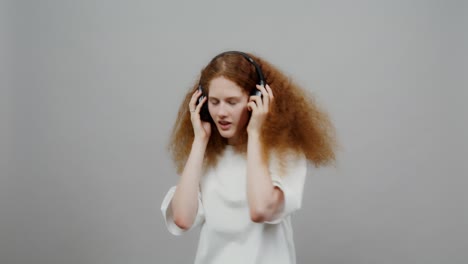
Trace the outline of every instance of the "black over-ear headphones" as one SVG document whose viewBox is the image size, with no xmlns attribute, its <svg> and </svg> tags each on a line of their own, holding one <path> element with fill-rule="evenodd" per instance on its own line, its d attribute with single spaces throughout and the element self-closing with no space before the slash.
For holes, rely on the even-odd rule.
<svg viewBox="0 0 468 264">
<path fill-rule="evenodd" d="M 243 52 L 237 51 L 228 51 L 220 54 L 216 56 L 212 59 L 210 63 L 217 59 L 217 58 L 222 56 L 226 54 L 238 54 L 242 56 L 254 66 L 256 70 L 256 72 L 258 76 L 258 85 L 263 86 L 265 85 L 265 81 L 264 78 L 263 73 L 260 67 L 250 56 Z M 205 102 L 201 109 L 200 110 L 200 116 L 201 120 L 206 121 L 211 121 L 212 119 L 209 113 L 208 106 L 208 102 Z M 202 93 L 202 95 L 198 98 L 197 105 L 208 95 L 204 92 L 204 90 L 200 82 L 198 88 Z M 253 95 L 262 96 L 262 95 L 261 91 L 255 88 L 256 89 L 252 89 L 251 95 Z M 201 77 L 200 80 L 201 82 Z"/>
</svg>

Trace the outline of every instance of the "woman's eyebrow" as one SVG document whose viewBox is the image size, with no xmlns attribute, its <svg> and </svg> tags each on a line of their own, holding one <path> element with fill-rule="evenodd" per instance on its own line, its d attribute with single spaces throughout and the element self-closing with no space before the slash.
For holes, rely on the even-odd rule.
<svg viewBox="0 0 468 264">
<path fill-rule="evenodd" d="M 237 100 L 241 98 L 240 96 L 233 96 L 229 97 L 223 99 L 228 100 L 237 99 Z M 218 98 L 213 96 L 209 96 L 209 99 L 214 99 L 219 100 Z"/>
</svg>

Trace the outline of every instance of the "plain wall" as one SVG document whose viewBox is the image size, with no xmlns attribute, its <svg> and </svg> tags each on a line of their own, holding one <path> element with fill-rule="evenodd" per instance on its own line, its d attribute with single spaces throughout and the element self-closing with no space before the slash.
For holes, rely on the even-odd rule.
<svg viewBox="0 0 468 264">
<path fill-rule="evenodd" d="M 0 108 L 2 120 L 0 198 L 0 264 L 151 263 L 192 263 L 198 242 L 198 229 L 178 238 L 167 231 L 159 208 L 165 193 L 178 180 L 166 147 L 178 108 L 186 91 L 196 81 L 202 67 L 219 52 L 232 49 L 252 52 L 270 61 L 315 95 L 318 101 L 329 113 L 336 127 L 341 146 L 337 168 L 309 168 L 302 208 L 293 218 L 298 263 L 461 264 L 468 260 L 467 167 L 467 55 L 467 3 L 462 1 L 94 1 L 2 1 L 0 26 L 2 71 Z"/>
</svg>

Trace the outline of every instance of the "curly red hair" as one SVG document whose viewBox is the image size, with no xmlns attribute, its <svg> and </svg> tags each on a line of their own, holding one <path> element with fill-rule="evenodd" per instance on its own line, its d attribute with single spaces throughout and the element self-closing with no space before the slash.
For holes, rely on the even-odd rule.
<svg viewBox="0 0 468 264">
<path fill-rule="evenodd" d="M 247 53 L 260 67 L 263 73 L 265 81 L 271 88 L 275 98 L 261 132 L 261 139 L 264 157 L 268 159 L 273 151 L 280 155 L 284 155 L 289 152 L 298 153 L 303 153 L 308 160 L 317 167 L 324 166 L 336 161 L 335 151 L 337 144 L 334 127 L 327 113 L 318 106 L 314 97 L 295 83 L 277 68 L 260 57 Z M 178 174 L 182 172 L 191 149 L 194 138 L 194 134 L 189 111 L 189 103 L 193 94 L 200 84 L 204 87 L 204 91 L 208 93 L 209 83 L 215 78 L 222 76 L 234 82 L 249 95 L 258 82 L 258 76 L 254 66 L 242 56 L 238 54 L 227 53 L 214 59 L 201 71 L 200 80 L 189 89 L 178 111 L 178 116 L 174 125 L 168 148 L 176 165 Z M 205 153 L 205 168 L 216 165 L 217 159 L 227 144 L 227 140 L 221 137 L 215 124 L 211 122 L 212 132 Z M 247 131 L 242 136 L 244 144 L 235 147 L 242 152 L 246 152 Z"/>
</svg>

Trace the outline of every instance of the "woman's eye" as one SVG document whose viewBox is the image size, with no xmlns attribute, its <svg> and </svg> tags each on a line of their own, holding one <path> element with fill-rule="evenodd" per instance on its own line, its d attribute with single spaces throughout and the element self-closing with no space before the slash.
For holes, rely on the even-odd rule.
<svg viewBox="0 0 468 264">
<path fill-rule="evenodd" d="M 235 102 L 232 101 L 228 102 L 230 105 L 235 105 L 237 103 Z"/>
</svg>

